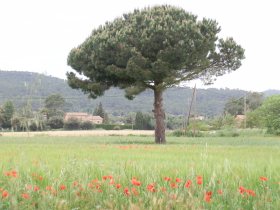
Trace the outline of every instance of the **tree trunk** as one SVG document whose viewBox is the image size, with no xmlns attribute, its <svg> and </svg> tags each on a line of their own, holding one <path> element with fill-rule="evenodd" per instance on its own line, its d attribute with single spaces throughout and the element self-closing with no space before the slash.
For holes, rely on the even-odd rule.
<svg viewBox="0 0 280 210">
<path fill-rule="evenodd" d="M 160 144 L 164 144 L 166 143 L 165 134 L 165 123 L 164 121 L 165 117 L 165 113 L 163 109 L 163 100 L 162 95 L 163 91 L 161 90 L 154 90 L 154 115 L 156 123 L 155 126 L 155 143 Z"/>
</svg>

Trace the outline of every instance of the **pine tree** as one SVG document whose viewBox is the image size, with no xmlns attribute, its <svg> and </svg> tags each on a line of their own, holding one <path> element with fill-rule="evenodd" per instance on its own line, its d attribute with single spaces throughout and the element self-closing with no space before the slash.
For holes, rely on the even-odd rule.
<svg viewBox="0 0 280 210">
<path fill-rule="evenodd" d="M 180 8 L 165 5 L 139 10 L 135 10 L 131 13 L 125 14 L 121 17 L 94 30 L 91 35 L 81 45 L 76 48 L 72 49 L 68 57 L 68 64 L 79 74 L 83 75 L 83 77 L 78 76 L 73 72 L 67 73 L 68 83 L 72 88 L 79 89 L 93 98 L 103 95 L 105 91 L 112 87 L 117 87 L 125 89 L 127 99 L 132 99 L 137 95 L 147 89 L 151 89 L 154 93 L 154 115 L 156 124 L 155 129 L 155 142 L 161 144 L 166 142 L 165 135 L 165 113 L 163 107 L 163 92 L 168 88 L 183 82 L 200 78 L 207 84 L 213 82 L 216 77 L 228 73 L 237 69 L 241 66 L 241 60 L 244 59 L 244 51 L 242 47 L 235 42 L 232 38 L 220 39 L 217 35 L 221 30 L 216 21 L 204 18 L 199 21 L 196 16 Z"/>
</svg>

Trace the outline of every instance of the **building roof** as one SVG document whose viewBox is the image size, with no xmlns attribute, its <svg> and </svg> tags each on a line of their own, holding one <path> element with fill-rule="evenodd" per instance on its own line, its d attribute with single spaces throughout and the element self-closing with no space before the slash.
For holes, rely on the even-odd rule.
<svg viewBox="0 0 280 210">
<path fill-rule="evenodd" d="M 91 121 L 102 121 L 103 119 L 102 117 L 98 116 L 94 116 L 90 114 L 82 112 L 68 112 L 67 114 L 66 112 L 64 117 L 65 119 L 74 118 L 76 117 L 82 119 L 87 119 Z"/>
</svg>

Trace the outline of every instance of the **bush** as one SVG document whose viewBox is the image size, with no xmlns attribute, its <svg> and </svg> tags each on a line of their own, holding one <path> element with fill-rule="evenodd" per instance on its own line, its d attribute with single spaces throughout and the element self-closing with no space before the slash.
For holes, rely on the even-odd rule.
<svg viewBox="0 0 280 210">
<path fill-rule="evenodd" d="M 214 135 L 214 136 L 223 137 L 236 137 L 240 136 L 240 132 L 239 134 L 238 130 L 230 128 L 228 128 L 226 129 L 217 131 Z"/>
<path fill-rule="evenodd" d="M 121 130 L 120 126 L 118 125 L 117 125 L 113 127 L 113 130 Z"/>
<path fill-rule="evenodd" d="M 267 128 L 267 132 L 271 134 L 280 135 L 280 95 L 274 95 L 276 96 L 272 96 L 266 99 L 263 104 L 260 108 L 260 113 L 262 113 L 262 115 L 265 127 Z"/>
<path fill-rule="evenodd" d="M 34 122 L 32 122 L 29 126 L 29 130 L 32 131 L 37 131 L 38 129 L 38 127 L 36 123 Z"/>
<path fill-rule="evenodd" d="M 192 130 L 205 131 L 209 131 L 210 127 L 205 121 L 201 121 L 195 120 L 196 121 L 191 121 L 188 127 L 188 130 Z"/>
<path fill-rule="evenodd" d="M 78 119 L 74 118 L 70 118 L 68 121 L 64 122 L 64 129 L 67 130 L 79 130 L 80 128 L 80 121 L 79 123 Z"/>
<path fill-rule="evenodd" d="M 58 129 L 63 128 L 64 125 L 63 118 L 59 117 L 51 117 L 48 121 L 48 123 L 47 123 L 50 127 L 52 129 Z"/>
<path fill-rule="evenodd" d="M 198 131 L 194 132 L 191 130 L 183 131 L 185 130 L 176 130 L 174 131 L 173 131 L 171 135 L 178 137 L 182 136 L 193 137 L 202 137 L 204 136 L 203 133 L 202 133 Z"/>
<path fill-rule="evenodd" d="M 94 127 L 93 123 L 89 121 L 84 121 L 86 122 L 82 122 L 80 125 L 80 128 L 83 130 L 92 130 Z"/>
</svg>

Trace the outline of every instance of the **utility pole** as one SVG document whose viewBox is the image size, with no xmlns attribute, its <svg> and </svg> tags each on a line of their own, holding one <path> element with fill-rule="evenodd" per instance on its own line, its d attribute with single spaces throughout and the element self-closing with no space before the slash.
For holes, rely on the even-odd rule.
<svg viewBox="0 0 280 210">
<path fill-rule="evenodd" d="M 192 96 L 189 110 L 188 114 L 185 128 L 185 133 L 186 131 L 186 130 L 189 124 L 190 116 L 191 112 L 194 99 L 196 90 L 196 83 L 193 90 L 193 92 Z"/>
<path fill-rule="evenodd" d="M 247 106 L 247 102 L 246 104 L 247 98 L 246 94 L 245 92 L 244 101 L 244 128 L 245 130 L 247 126 L 246 125 L 247 121 L 246 123 L 246 116 Z"/>
</svg>

